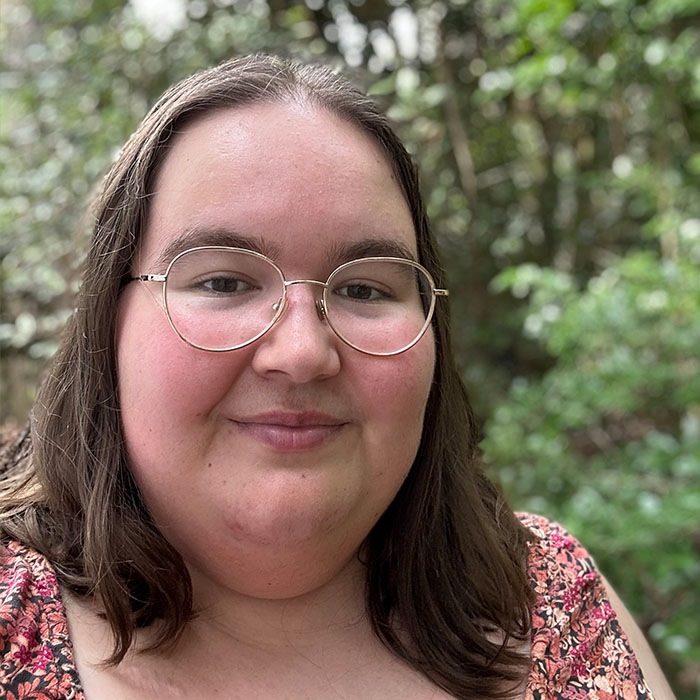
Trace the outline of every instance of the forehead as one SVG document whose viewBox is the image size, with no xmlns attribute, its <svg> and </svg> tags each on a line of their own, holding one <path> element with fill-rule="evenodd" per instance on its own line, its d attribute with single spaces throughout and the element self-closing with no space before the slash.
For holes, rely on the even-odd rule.
<svg viewBox="0 0 700 700">
<path fill-rule="evenodd" d="M 318 107 L 294 103 L 257 105 L 216 111 L 189 124 L 175 136 L 158 175 L 140 251 L 139 266 L 160 264 L 179 247 L 225 243 L 227 239 L 238 245 L 260 249 L 273 258 L 296 265 L 309 260 L 310 250 L 331 257 L 339 250 L 374 241 L 373 254 L 379 254 L 383 240 L 390 255 L 402 250 L 410 257 L 416 257 L 415 235 L 411 215 L 388 159 L 375 142 L 355 126 Z"/>
</svg>

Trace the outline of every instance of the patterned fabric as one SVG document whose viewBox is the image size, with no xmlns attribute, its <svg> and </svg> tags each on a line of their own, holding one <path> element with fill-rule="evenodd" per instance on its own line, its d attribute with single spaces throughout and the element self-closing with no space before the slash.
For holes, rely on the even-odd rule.
<svg viewBox="0 0 700 700">
<path fill-rule="evenodd" d="M 520 514 L 521 520 L 539 539 L 530 545 L 529 570 L 532 585 L 538 597 L 532 610 L 531 658 L 532 662 L 524 700 L 653 700 L 653 696 L 641 674 L 637 661 L 609 603 L 604 585 L 592 559 L 584 547 L 559 525 L 538 516 Z"/>
<path fill-rule="evenodd" d="M 532 585 L 538 597 L 532 612 L 532 665 L 525 693 L 525 700 L 653 700 L 636 660 L 608 602 L 602 581 L 587 551 L 560 526 L 540 517 L 523 514 L 520 519 L 539 538 L 530 548 L 529 569 Z M 0 688 L 7 700 L 85 700 L 75 664 L 65 611 L 53 568 L 43 556 L 12 541 L 6 548 L 0 547 Z"/>
<path fill-rule="evenodd" d="M 0 546 L 0 687 L 6 700 L 85 700 L 73 656 L 73 649 L 69 636 L 66 615 L 55 574 L 45 557 L 15 542 L 11 542 L 5 547 Z"/>
</svg>

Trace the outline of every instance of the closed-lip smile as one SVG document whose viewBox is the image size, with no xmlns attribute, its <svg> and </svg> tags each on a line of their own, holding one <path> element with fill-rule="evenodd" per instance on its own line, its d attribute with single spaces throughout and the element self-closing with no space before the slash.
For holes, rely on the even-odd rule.
<svg viewBox="0 0 700 700">
<path fill-rule="evenodd" d="M 295 412 L 277 411 L 272 411 L 248 416 L 237 417 L 231 420 L 238 428 L 269 447 L 277 451 L 292 452 L 310 450 L 319 447 L 336 435 L 348 421 L 323 413 L 312 411 Z"/>
</svg>

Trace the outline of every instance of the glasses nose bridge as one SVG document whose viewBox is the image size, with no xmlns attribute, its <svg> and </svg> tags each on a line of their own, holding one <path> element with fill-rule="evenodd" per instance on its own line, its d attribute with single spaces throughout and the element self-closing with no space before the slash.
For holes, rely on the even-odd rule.
<svg viewBox="0 0 700 700">
<path fill-rule="evenodd" d="M 329 285 L 325 282 L 322 282 L 318 280 L 308 279 L 299 279 L 297 280 L 283 280 L 285 294 L 285 298 L 288 287 L 300 284 L 310 284 L 310 285 L 323 288 L 322 295 Z M 327 315 L 323 298 L 323 296 L 320 298 L 315 300 L 315 306 L 318 317 L 320 321 L 325 321 Z"/>
</svg>

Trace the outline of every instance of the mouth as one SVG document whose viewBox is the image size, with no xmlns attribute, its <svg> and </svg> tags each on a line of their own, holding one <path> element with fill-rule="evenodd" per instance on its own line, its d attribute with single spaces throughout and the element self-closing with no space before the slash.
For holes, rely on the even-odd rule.
<svg viewBox="0 0 700 700">
<path fill-rule="evenodd" d="M 298 452 L 316 449 L 332 439 L 346 426 L 347 422 L 330 415 L 316 412 L 291 413 L 283 412 L 271 412 L 247 417 L 239 417 L 231 421 L 241 431 L 268 447 L 281 452 Z"/>
</svg>

